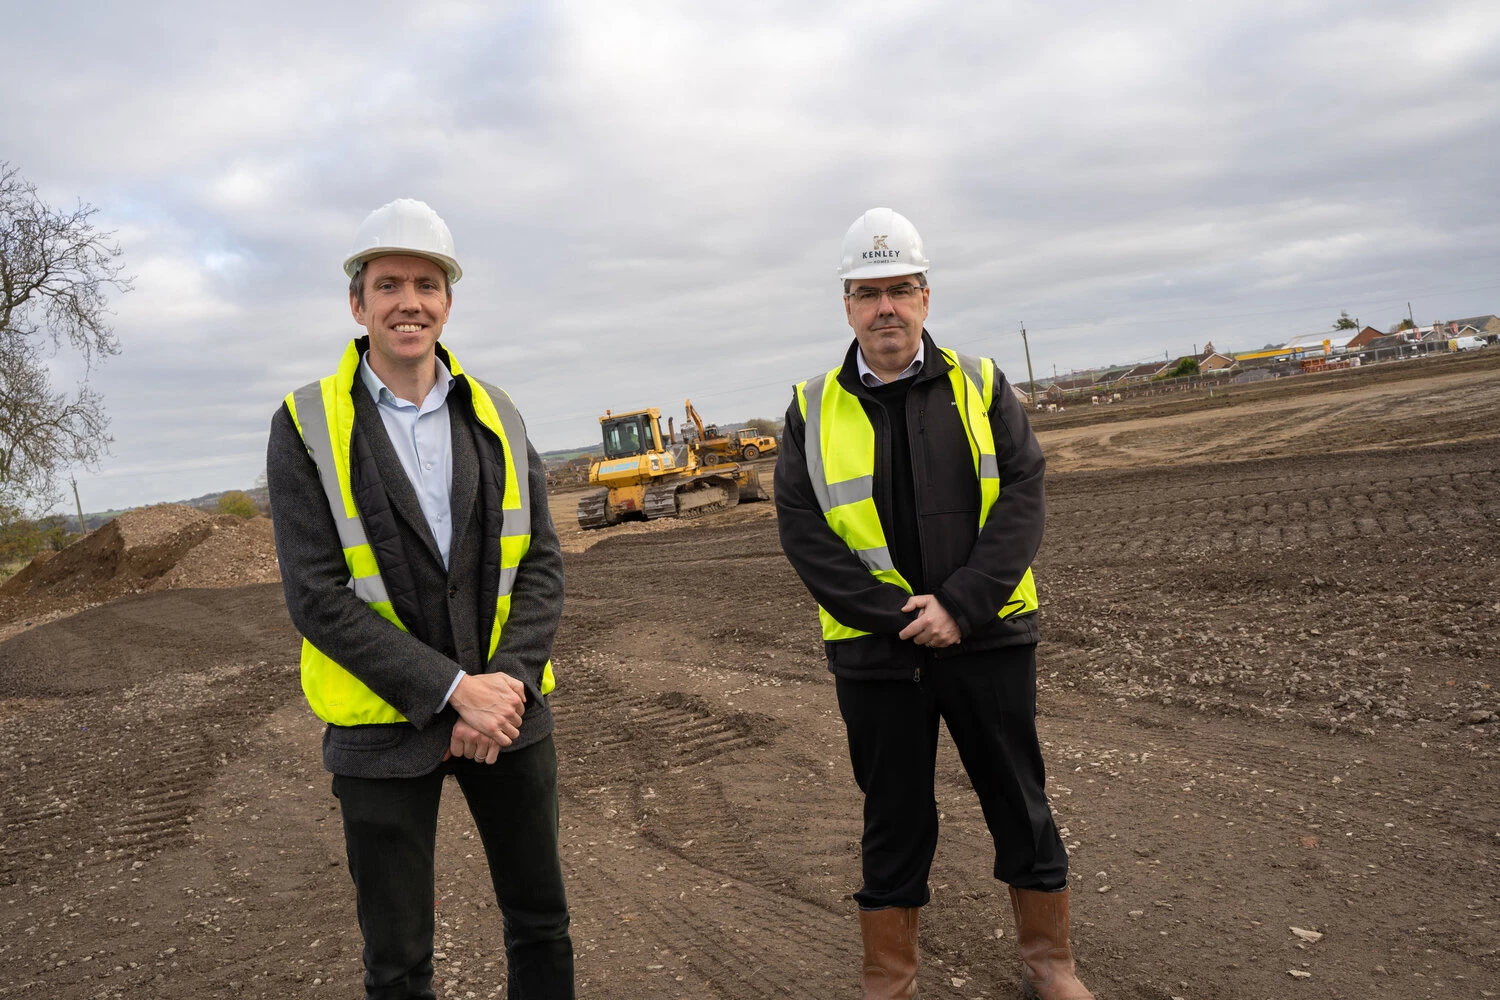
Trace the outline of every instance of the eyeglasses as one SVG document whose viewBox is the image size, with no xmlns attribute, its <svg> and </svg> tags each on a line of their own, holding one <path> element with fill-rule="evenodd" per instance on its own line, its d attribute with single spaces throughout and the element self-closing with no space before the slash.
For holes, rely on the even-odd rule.
<svg viewBox="0 0 1500 1000">
<path fill-rule="evenodd" d="M 919 286 L 905 282 L 883 289 L 866 286 L 857 288 L 846 296 L 861 306 L 871 306 L 877 303 L 882 296 L 888 296 L 894 304 L 908 303 L 917 297 L 922 290 Z"/>
</svg>

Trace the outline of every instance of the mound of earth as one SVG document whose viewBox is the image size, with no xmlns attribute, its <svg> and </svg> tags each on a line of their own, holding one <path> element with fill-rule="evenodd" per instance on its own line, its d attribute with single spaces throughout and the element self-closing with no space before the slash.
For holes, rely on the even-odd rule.
<svg viewBox="0 0 1500 1000">
<path fill-rule="evenodd" d="M 233 516 L 217 517 L 213 532 L 186 552 L 175 565 L 149 585 L 151 590 L 198 588 L 230 588 L 259 583 L 275 583 L 281 580 L 274 544 L 273 522 L 264 516 L 244 519 Z"/>
<path fill-rule="evenodd" d="M 0 587 L 0 620 L 15 618 L 43 608 L 77 607 L 108 601 L 129 593 L 147 590 L 232 587 L 280 581 L 269 519 L 211 515 L 185 505 L 163 504 L 126 512 L 61 551 L 40 556 Z"/>
</svg>

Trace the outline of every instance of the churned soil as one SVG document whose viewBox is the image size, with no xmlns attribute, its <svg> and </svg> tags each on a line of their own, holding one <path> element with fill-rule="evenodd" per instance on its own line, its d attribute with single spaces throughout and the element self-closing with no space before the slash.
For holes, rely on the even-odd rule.
<svg viewBox="0 0 1500 1000">
<path fill-rule="evenodd" d="M 181 504 L 162 504 L 126 512 L 57 553 L 45 552 L 0 586 L 0 639 L 34 623 L 143 590 L 244 586 L 251 583 L 280 582 L 270 519 L 262 517 L 244 519 L 230 515 L 211 515 Z"/>
<path fill-rule="evenodd" d="M 1413 427 L 1415 409 L 1385 375 L 1288 396 L 1170 406 L 1092 425 L 1038 426 L 1050 457 L 1048 535 L 1036 564 L 1043 605 L 1038 712 L 1054 810 L 1070 851 L 1074 936 L 1081 975 L 1102 1000 L 1479 997 L 1500 994 L 1500 662 L 1500 452 L 1493 361 L 1401 364 L 1438 428 Z M 578 532 L 565 495 L 552 500 L 567 552 L 568 602 L 554 655 L 564 851 L 581 996 L 759 998 L 857 996 L 860 806 L 811 602 L 779 550 L 772 504 L 750 504 L 699 519 Z M 319 725 L 299 700 L 296 643 L 276 585 L 138 592 L 36 625 L 0 644 L 0 998 L 360 996 L 360 945 L 336 804 L 319 763 Z M 1013 925 L 980 811 L 952 747 L 943 736 L 935 788 L 943 828 L 921 931 L 923 997 L 1020 997 Z M 451 785 L 438 826 L 439 995 L 504 997 L 502 934 L 479 843 Z M 1269 456 L 1250 451 L 1235 409 L 1296 403 Z"/>
</svg>

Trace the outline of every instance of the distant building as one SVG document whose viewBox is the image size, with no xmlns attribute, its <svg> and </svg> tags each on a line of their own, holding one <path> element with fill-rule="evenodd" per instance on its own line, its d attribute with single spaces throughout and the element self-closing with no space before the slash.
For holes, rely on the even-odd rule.
<svg viewBox="0 0 1500 1000">
<path fill-rule="evenodd" d="M 1061 400 L 1067 393 L 1080 393 L 1091 390 L 1096 382 L 1093 374 L 1085 374 L 1055 381 L 1048 385 L 1046 391 L 1047 397 L 1054 401 Z"/>
<path fill-rule="evenodd" d="M 1321 333 L 1299 335 L 1289 340 L 1280 348 L 1280 353 L 1290 355 L 1294 358 L 1306 358 L 1319 357 L 1329 354 L 1344 353 L 1358 334 L 1340 334 L 1328 335 Z"/>
<path fill-rule="evenodd" d="M 1460 335 L 1459 331 L 1464 327 L 1472 327 L 1476 333 L 1466 335 L 1479 336 L 1492 341 L 1500 337 L 1500 317 L 1493 315 L 1487 315 L 1455 320 L 1445 325 L 1449 327 L 1452 335 Z"/>
<path fill-rule="evenodd" d="M 1123 376 L 1130 370 L 1132 366 L 1116 366 L 1100 371 L 1094 381 L 1094 387 L 1102 391 L 1107 391 L 1122 383 Z"/>
<path fill-rule="evenodd" d="M 1355 335 L 1346 346 L 1347 351 L 1361 350 L 1370 346 L 1376 340 L 1389 335 L 1370 326 L 1366 326 Z"/>
<path fill-rule="evenodd" d="M 1162 373 L 1169 368 L 1172 363 L 1165 361 L 1159 362 L 1154 361 L 1137 365 L 1125 371 L 1120 377 L 1118 381 L 1123 384 L 1135 384 L 1148 381 Z"/>
<path fill-rule="evenodd" d="M 1408 339 L 1394 333 L 1375 338 L 1362 345 L 1362 350 L 1374 351 L 1378 352 L 1384 350 L 1398 349 L 1408 343 Z"/>
<path fill-rule="evenodd" d="M 1215 349 L 1211 341 L 1204 345 L 1202 352 L 1196 356 L 1200 373 L 1206 374 L 1228 370 L 1236 364 L 1235 359 L 1232 355 L 1219 352 Z"/>
</svg>

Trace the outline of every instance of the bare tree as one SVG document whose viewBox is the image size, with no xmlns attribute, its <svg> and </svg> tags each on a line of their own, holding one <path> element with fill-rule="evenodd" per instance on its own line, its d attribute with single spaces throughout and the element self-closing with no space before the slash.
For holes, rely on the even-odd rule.
<svg viewBox="0 0 1500 1000">
<path fill-rule="evenodd" d="M 70 212 L 49 207 L 15 168 L 0 160 L 0 521 L 50 507 L 60 498 L 59 472 L 69 465 L 92 466 L 106 453 L 110 439 L 101 397 L 87 385 L 87 374 L 106 357 L 120 350 L 109 321 L 106 291 L 129 291 L 131 282 L 122 276 L 121 250 L 110 233 L 97 230 L 91 220 L 97 209 L 81 202 Z M 85 375 L 72 394 L 53 389 L 45 361 L 63 349 L 74 351 L 84 362 Z"/>
</svg>

